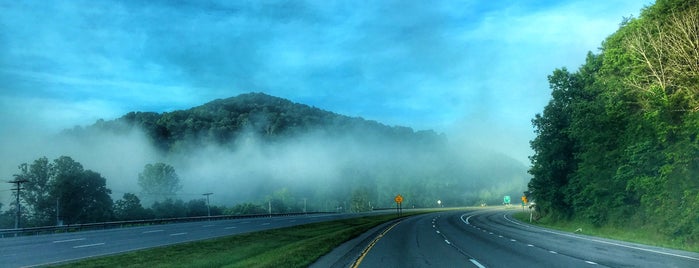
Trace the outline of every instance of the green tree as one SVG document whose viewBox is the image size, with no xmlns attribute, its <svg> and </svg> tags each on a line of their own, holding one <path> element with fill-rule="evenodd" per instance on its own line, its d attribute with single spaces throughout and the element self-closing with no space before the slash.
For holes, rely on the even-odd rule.
<svg viewBox="0 0 699 268">
<path fill-rule="evenodd" d="M 159 201 L 174 198 L 176 194 L 182 187 L 180 180 L 173 166 L 160 162 L 157 163 L 145 165 L 142 173 L 139 173 L 138 179 L 138 183 L 142 190 L 142 194 L 144 194 L 147 199 Z"/>
<path fill-rule="evenodd" d="M 176 200 L 169 198 L 161 202 L 157 201 L 152 205 L 152 210 L 156 218 L 174 218 L 185 217 L 187 212 L 185 204 L 182 200 Z"/>
<path fill-rule="evenodd" d="M 16 180 L 26 180 L 27 182 L 22 185 L 25 190 L 21 192 L 21 197 L 26 205 L 25 215 L 28 215 L 30 226 L 45 226 L 55 224 L 56 218 L 56 206 L 57 200 L 51 196 L 51 181 L 53 174 L 53 166 L 45 156 L 36 160 L 31 164 L 24 163 L 19 166 L 20 173 L 14 175 Z"/>
<path fill-rule="evenodd" d="M 55 160 L 53 164 L 55 176 L 51 184 L 51 194 L 54 199 L 58 200 L 59 216 L 65 224 L 86 223 L 104 221 L 112 219 L 113 215 L 113 202 L 110 196 L 111 190 L 106 187 L 106 180 L 98 173 L 91 170 L 84 170 L 81 164 L 66 156 L 62 156 Z"/>
<path fill-rule="evenodd" d="M 553 213 L 560 216 L 568 217 L 573 213 L 569 201 L 565 194 L 565 187 L 577 165 L 574 158 L 575 142 L 569 137 L 572 117 L 572 105 L 579 87 L 577 77 L 563 68 L 554 71 L 553 75 L 549 76 L 549 81 L 552 91 L 552 99 L 544 109 L 543 114 L 537 114 L 532 121 L 537 137 L 530 143 L 535 155 L 531 156 L 532 166 L 529 172 L 534 176 L 529 183 L 529 188 L 536 199 L 538 207 L 544 214 Z"/>
<path fill-rule="evenodd" d="M 26 206 L 25 215 L 30 226 L 43 226 L 56 224 L 57 218 L 67 224 L 112 220 L 112 200 L 110 196 L 111 191 L 106 186 L 106 179 L 96 172 L 89 170 L 84 170 L 82 165 L 67 156 L 61 156 L 50 163 L 46 157 L 38 158 L 30 166 L 26 163 L 19 165 L 20 173 L 15 175 L 15 179 L 24 179 L 28 181 L 23 185 L 22 198 Z"/>
<path fill-rule="evenodd" d="M 139 198 L 135 194 L 129 193 L 125 193 L 122 198 L 114 203 L 114 212 L 116 219 L 121 220 L 135 220 L 146 219 L 152 217 L 151 213 L 146 209 L 142 205 Z"/>
<path fill-rule="evenodd" d="M 186 215 L 189 217 L 203 216 L 207 216 L 208 215 L 208 211 L 206 201 L 205 199 L 195 199 L 188 201 L 186 204 Z"/>
</svg>

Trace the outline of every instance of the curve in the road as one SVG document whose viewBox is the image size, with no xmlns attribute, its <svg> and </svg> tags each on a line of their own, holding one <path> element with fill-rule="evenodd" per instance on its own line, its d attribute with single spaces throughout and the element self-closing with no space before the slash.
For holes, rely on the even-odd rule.
<svg viewBox="0 0 699 268">
<path fill-rule="evenodd" d="M 362 254 L 358 263 L 358 267 L 461 267 L 466 266 L 481 267 L 577 267 L 699 267 L 699 254 L 695 253 L 655 247 L 561 232 L 533 226 L 519 222 L 510 217 L 514 210 L 496 209 L 474 209 L 468 210 L 443 212 L 416 216 L 404 220 L 377 236 Z"/>
</svg>

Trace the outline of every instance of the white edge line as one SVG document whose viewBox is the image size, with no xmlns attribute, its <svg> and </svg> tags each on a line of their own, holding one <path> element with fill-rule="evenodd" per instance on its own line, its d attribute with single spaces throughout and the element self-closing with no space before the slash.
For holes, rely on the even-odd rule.
<svg viewBox="0 0 699 268">
<path fill-rule="evenodd" d="M 574 238 L 595 242 L 611 245 L 633 249 L 665 255 L 683 258 L 695 260 L 699 260 L 699 258 L 683 255 L 673 253 L 665 252 L 649 249 L 633 246 L 625 245 L 617 243 L 600 240 L 562 233 L 552 231 L 542 228 L 529 225 L 525 225 L 512 220 L 507 217 L 507 214 L 503 214 L 503 217 L 508 221 L 515 224 L 526 227 L 535 228 L 539 230 L 553 234 Z"/>
</svg>

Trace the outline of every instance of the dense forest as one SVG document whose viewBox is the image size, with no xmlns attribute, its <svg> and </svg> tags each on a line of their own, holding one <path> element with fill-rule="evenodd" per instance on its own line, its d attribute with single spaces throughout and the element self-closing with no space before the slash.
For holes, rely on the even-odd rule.
<svg viewBox="0 0 699 268">
<path fill-rule="evenodd" d="M 599 226 L 614 225 L 629 228 L 651 228 L 668 237 L 690 244 L 699 243 L 699 128 L 699 0 L 657 0 L 655 4 L 645 8 L 637 18 L 625 18 L 618 30 L 604 41 L 599 53 L 589 53 L 585 63 L 575 73 L 564 68 L 555 70 L 549 77 L 552 98 L 542 113 L 532 120 L 537 136 L 530 144 L 534 150 L 530 172 L 533 176 L 529 184 L 529 189 L 542 215 L 552 220 L 584 220 Z"/>
<path fill-rule="evenodd" d="M 263 139 L 267 142 L 271 142 L 293 136 L 305 135 L 311 132 L 321 132 L 325 135 L 333 136 L 360 135 L 366 139 L 376 138 L 383 142 L 395 141 L 409 142 L 415 145 L 446 147 L 446 138 L 430 130 L 414 132 L 411 128 L 398 126 L 390 127 L 377 122 L 353 117 L 349 117 L 261 93 L 249 93 L 226 99 L 219 99 L 191 109 L 163 113 L 145 112 L 131 112 L 118 119 L 110 121 L 101 120 L 87 128 L 77 127 L 66 132 L 73 135 L 83 135 L 87 132 L 108 130 L 125 133 L 136 127 L 145 131 L 153 143 L 165 152 L 183 152 L 192 148 L 212 143 L 224 145 L 242 141 L 245 135 L 254 135 Z"/>
<path fill-rule="evenodd" d="M 148 112 L 132 112 L 113 120 L 99 120 L 95 124 L 66 130 L 54 141 L 68 144 L 60 157 L 51 162 L 46 156 L 20 165 L 15 180 L 26 180 L 20 202 L 23 207 L 23 226 L 34 226 L 102 221 L 208 215 L 202 194 L 213 193 L 212 215 L 263 213 L 277 213 L 311 211 L 356 212 L 393 207 L 396 193 L 405 196 L 404 207 L 436 207 L 439 202 L 445 206 L 501 204 L 503 195 L 518 196 L 526 189 L 526 165 L 504 155 L 450 143 L 445 135 L 430 131 L 415 131 L 409 127 L 391 126 L 360 118 L 345 116 L 261 93 L 249 93 L 225 99 L 219 99 L 191 109 L 160 113 Z M 0 220 L 1 228 L 11 228 L 16 204 L 10 204 Z M 81 195 L 82 199 L 70 199 L 68 195 Z M 80 162 L 94 170 L 85 170 Z"/>
</svg>

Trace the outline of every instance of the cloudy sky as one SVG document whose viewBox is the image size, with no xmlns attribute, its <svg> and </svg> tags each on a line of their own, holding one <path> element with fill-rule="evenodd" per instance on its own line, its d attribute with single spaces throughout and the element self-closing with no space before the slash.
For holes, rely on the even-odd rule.
<svg viewBox="0 0 699 268">
<path fill-rule="evenodd" d="M 605 37 L 617 30 L 622 18 L 637 14 L 651 0 L 543 0 L 383 1 L 42 1 L 0 1 L 0 134 L 5 140 L 28 131 L 50 133 L 74 126 L 90 124 L 99 118 L 112 119 L 130 111 L 169 111 L 189 108 L 212 100 L 250 92 L 262 92 L 339 113 L 417 129 L 434 129 L 456 138 L 476 140 L 525 162 L 529 152 L 528 141 L 534 137 L 530 120 L 548 101 L 549 91 L 545 77 L 558 67 L 578 68 L 588 51 L 596 51 Z"/>
</svg>

